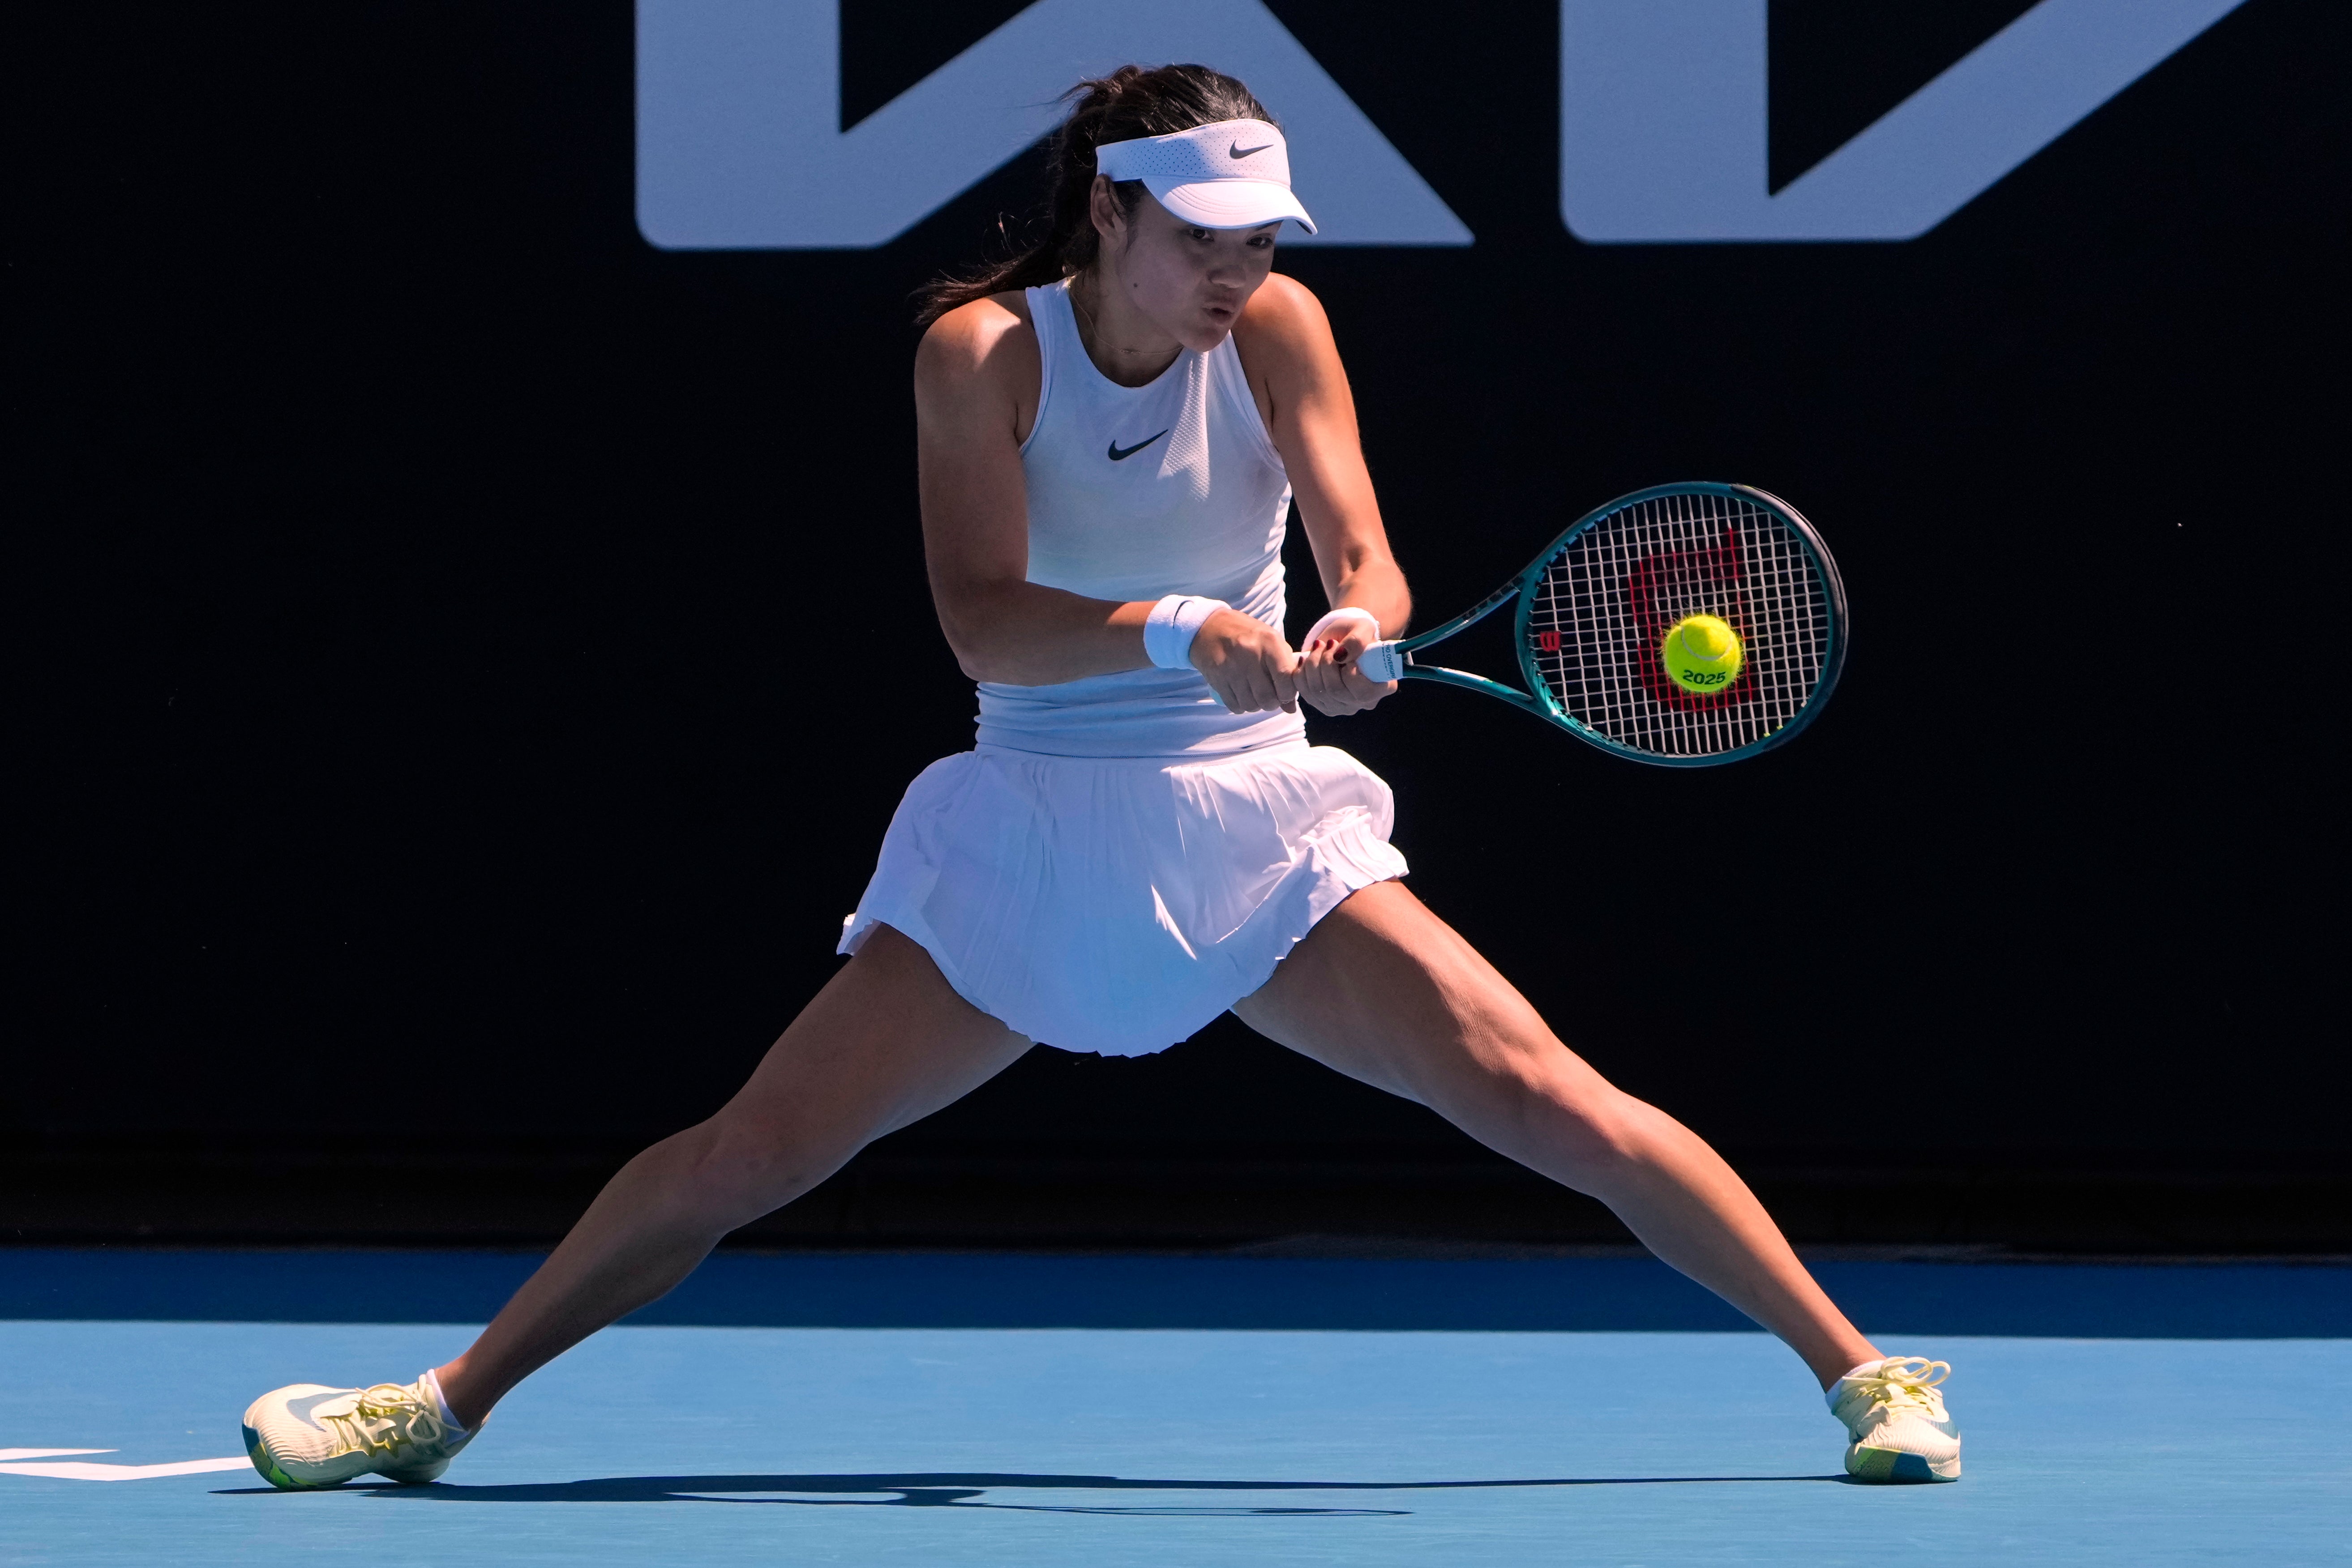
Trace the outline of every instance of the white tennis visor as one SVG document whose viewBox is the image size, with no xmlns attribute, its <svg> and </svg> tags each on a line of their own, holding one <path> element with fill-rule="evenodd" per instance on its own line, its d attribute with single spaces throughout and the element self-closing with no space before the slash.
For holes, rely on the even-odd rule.
<svg viewBox="0 0 2352 1568">
<path fill-rule="evenodd" d="M 1116 183 L 1139 179 L 1157 201 L 1183 221 L 1207 228 L 1249 228 L 1288 217 L 1312 234 L 1317 227 L 1292 192 L 1285 138 L 1274 125 L 1252 118 L 1211 123 L 1174 134 L 1103 143 L 1096 148 L 1097 172 Z"/>
</svg>

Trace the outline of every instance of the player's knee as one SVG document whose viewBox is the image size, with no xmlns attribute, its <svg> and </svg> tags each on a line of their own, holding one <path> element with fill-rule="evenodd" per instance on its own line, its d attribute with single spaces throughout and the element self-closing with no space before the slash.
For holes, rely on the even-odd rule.
<svg viewBox="0 0 2352 1568">
<path fill-rule="evenodd" d="M 1572 1168 L 1598 1179 L 1638 1156 L 1640 1140 L 1632 1112 L 1633 1101 L 1561 1051 L 1523 1052 L 1498 1065 L 1493 1076 L 1517 1133 L 1531 1147 L 1541 1147 L 1550 1162 L 1567 1161 Z"/>
<path fill-rule="evenodd" d="M 1619 1170 L 1645 1159 L 1645 1147 L 1632 1099 L 1612 1087 L 1602 1083 L 1575 1092 L 1561 1107 L 1560 1113 L 1571 1128 L 1570 1147 L 1588 1171 L 1597 1176 Z"/>
<path fill-rule="evenodd" d="M 679 1134 L 684 1145 L 678 1166 L 686 1202 L 698 1214 L 729 1228 L 748 1223 L 785 1205 L 822 1181 L 840 1161 L 811 1157 L 813 1153 L 762 1129 L 721 1117 Z"/>
</svg>

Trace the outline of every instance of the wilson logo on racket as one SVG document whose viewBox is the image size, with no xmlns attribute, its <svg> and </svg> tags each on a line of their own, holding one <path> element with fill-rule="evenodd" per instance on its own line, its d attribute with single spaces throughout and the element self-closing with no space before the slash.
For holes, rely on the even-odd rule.
<svg viewBox="0 0 2352 1568">
<path fill-rule="evenodd" d="M 1670 707 L 1719 706 L 1734 700 L 1730 690 L 1744 667 L 1738 651 L 1745 640 L 1736 629 L 1746 623 L 1743 562 L 1738 532 L 1733 524 L 1709 522 L 1696 547 L 1656 551 L 1638 559 L 1626 580 L 1627 608 L 1657 656 L 1637 666 L 1642 682 L 1654 699 Z M 1728 642 L 1732 654 L 1691 657 L 1682 645 L 1685 627 L 1699 626 Z"/>
</svg>

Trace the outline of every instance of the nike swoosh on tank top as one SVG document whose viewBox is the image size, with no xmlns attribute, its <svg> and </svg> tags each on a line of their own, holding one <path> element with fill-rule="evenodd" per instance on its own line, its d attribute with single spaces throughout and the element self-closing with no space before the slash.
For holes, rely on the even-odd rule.
<svg viewBox="0 0 2352 1568">
<path fill-rule="evenodd" d="M 1205 354 L 1186 350 L 1145 387 L 1122 387 L 1103 375 L 1083 349 L 1066 282 L 1026 290 L 1043 370 L 1035 423 L 1021 451 L 1028 497 L 1029 580 L 1096 599 L 1127 602 L 1185 591 L 1222 600 L 1278 630 L 1284 626 L 1285 588 L 1281 555 L 1291 497 L 1287 476 L 1261 419 L 1230 336 Z M 1080 757 L 1215 757 L 1300 740 L 1304 720 L 1297 714 L 1230 714 L 1197 672 L 1146 668 L 1043 687 L 980 683 L 979 744 L 1033 753 Z"/>
</svg>

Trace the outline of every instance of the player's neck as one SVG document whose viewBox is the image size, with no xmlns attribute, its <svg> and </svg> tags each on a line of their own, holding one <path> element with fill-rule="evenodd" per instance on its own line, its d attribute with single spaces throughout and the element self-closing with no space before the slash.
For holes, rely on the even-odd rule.
<svg viewBox="0 0 2352 1568">
<path fill-rule="evenodd" d="M 1098 370 L 1114 383 L 1133 387 L 1146 385 L 1166 371 L 1182 350 L 1182 344 L 1129 301 L 1113 268 L 1106 262 L 1099 262 L 1071 278 L 1070 296 L 1082 345 Z"/>
</svg>

